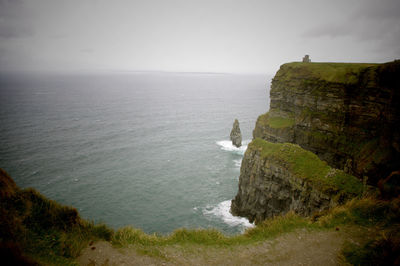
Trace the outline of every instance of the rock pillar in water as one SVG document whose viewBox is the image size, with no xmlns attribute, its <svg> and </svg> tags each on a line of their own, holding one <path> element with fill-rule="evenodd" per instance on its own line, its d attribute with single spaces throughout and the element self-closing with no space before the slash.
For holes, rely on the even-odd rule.
<svg viewBox="0 0 400 266">
<path fill-rule="evenodd" d="M 239 121 L 236 119 L 235 119 L 232 130 L 230 134 L 230 138 L 234 146 L 239 147 L 241 146 L 242 137 L 239 125 Z"/>
</svg>

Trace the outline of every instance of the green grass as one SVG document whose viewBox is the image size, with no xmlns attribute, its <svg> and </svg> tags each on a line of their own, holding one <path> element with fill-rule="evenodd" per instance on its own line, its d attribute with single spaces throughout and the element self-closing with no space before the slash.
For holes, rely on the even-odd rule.
<svg viewBox="0 0 400 266">
<path fill-rule="evenodd" d="M 290 127 L 294 125 L 295 123 L 295 119 L 293 118 L 275 117 L 270 117 L 269 119 L 269 123 L 268 123 L 271 128 L 281 128 Z"/>
<path fill-rule="evenodd" d="M 340 83 L 349 84 L 356 84 L 359 80 L 359 76 L 361 72 L 365 71 L 368 67 L 372 67 L 379 66 L 379 64 L 363 63 L 315 63 L 317 62 L 309 63 L 294 62 L 282 65 L 280 69 L 277 74 L 277 78 L 283 78 L 286 80 L 292 80 L 297 78 L 322 80 L 328 82 Z"/>
<path fill-rule="evenodd" d="M 262 157 L 269 160 L 286 166 L 291 173 L 295 176 L 312 182 L 321 189 L 325 190 L 338 191 L 354 196 L 362 194 L 363 186 L 361 182 L 355 177 L 345 173 L 341 170 L 333 169 L 324 161 L 321 161 L 318 156 L 311 152 L 303 149 L 297 145 L 289 143 L 273 143 L 257 138 L 249 144 L 248 149 L 259 150 Z"/>
<path fill-rule="evenodd" d="M 253 228 L 249 229 L 242 235 L 226 236 L 215 230 L 194 230 L 180 229 L 169 235 L 148 235 L 139 230 L 129 227 L 123 228 L 117 231 L 113 240 L 113 245 L 125 247 L 134 247 L 140 254 L 160 258 L 167 262 L 169 259 L 164 250 L 165 247 L 189 251 L 197 247 L 208 248 L 224 251 L 237 247 L 247 247 L 251 249 L 251 245 L 257 244 L 300 229 L 309 232 L 324 230 L 333 231 L 331 230 L 350 231 L 354 238 L 355 230 L 359 236 L 358 243 L 348 242 L 342 247 L 341 254 L 342 263 L 356 265 L 394 265 L 399 258 L 400 230 L 399 224 L 400 220 L 400 200 L 384 201 L 371 196 L 362 198 L 355 198 L 343 205 L 333 208 L 311 218 L 304 217 L 291 213 L 263 221 Z"/>
<path fill-rule="evenodd" d="M 227 236 L 216 230 L 212 229 L 199 229 L 195 230 L 179 229 L 168 235 L 147 234 L 140 230 L 129 226 L 117 230 L 112 240 L 112 244 L 120 247 L 135 246 L 139 246 L 143 247 L 152 246 L 163 246 L 181 244 L 181 245 L 194 244 L 199 245 L 220 247 L 249 244 L 273 238 L 286 233 L 292 232 L 298 229 L 318 230 L 331 229 L 343 225 L 372 226 L 378 225 L 384 227 L 389 227 L 393 224 L 400 222 L 399 206 L 398 202 L 392 202 L 382 201 L 372 197 L 366 197 L 359 199 L 353 199 L 345 204 L 324 212 L 323 215 L 317 216 L 313 218 L 302 217 L 291 212 L 285 215 L 272 218 L 259 223 L 256 227 L 248 229 L 244 234 L 232 236 Z"/>
<path fill-rule="evenodd" d="M 28 189 L 17 192 L 16 197 L 21 197 L 26 204 L 21 213 L 23 218 L 21 226 L 25 230 L 23 235 L 17 235 L 16 239 L 22 245 L 25 252 L 43 263 L 68 264 L 73 263 L 75 258 L 79 255 L 82 249 L 87 246 L 90 240 L 102 239 L 105 240 L 110 240 L 113 233 L 113 230 L 102 224 L 98 225 L 80 218 L 78 213 L 75 208 L 60 205 L 56 202 L 46 198 L 36 191 L 32 189 Z"/>
<path fill-rule="evenodd" d="M 356 228 L 361 229 L 360 243 L 351 242 L 347 241 L 341 250 L 341 254 L 345 263 L 353 265 L 398 265 L 400 261 L 400 198 L 389 201 L 380 200 L 374 197 L 365 197 L 361 199 L 354 199 L 341 206 L 332 209 L 325 215 L 319 218 L 317 225 L 327 228 L 333 228 L 339 226 L 356 226 Z"/>
<path fill-rule="evenodd" d="M 361 247 L 354 243 L 350 242 L 346 242 L 344 246 L 341 251 L 346 261 L 352 265 L 399 265 L 400 261 L 400 226 L 386 230 L 383 230 L 374 237 L 373 237 L 368 241 Z"/>
<path fill-rule="evenodd" d="M 273 238 L 285 233 L 289 233 L 301 228 L 306 228 L 310 230 L 314 229 L 318 229 L 319 227 L 312 223 L 309 218 L 302 217 L 290 212 L 283 216 L 278 216 L 271 219 L 266 220 L 256 225 L 256 227 L 249 229 L 245 232 L 244 236 L 253 240 L 254 241 L 260 241 Z"/>
<path fill-rule="evenodd" d="M 232 236 L 226 236 L 219 231 L 214 229 L 193 229 L 189 230 L 184 228 L 178 229 L 169 235 L 149 235 L 140 230 L 129 226 L 120 229 L 116 231 L 112 241 L 113 245 L 120 247 L 135 246 L 143 247 L 154 246 L 183 245 L 200 245 L 218 247 L 225 247 L 239 245 L 249 244 L 273 238 L 281 234 L 291 232 L 300 228 L 307 228 L 312 229 L 317 227 L 312 224 L 308 218 L 301 217 L 293 213 L 289 213 L 283 216 L 278 216 L 260 223 L 255 227 L 247 230 L 244 234 Z"/>
<path fill-rule="evenodd" d="M 295 120 L 294 117 L 284 117 L 274 116 L 270 116 L 269 112 L 260 116 L 259 117 L 257 121 L 257 124 L 261 126 L 268 126 L 271 128 L 277 129 L 289 127 L 293 126 L 295 124 Z"/>
<path fill-rule="evenodd" d="M 328 227 L 333 227 L 339 225 L 350 224 L 368 227 L 369 226 L 379 226 L 384 228 L 392 226 L 400 223 L 400 199 L 389 201 L 380 200 L 372 196 L 367 196 L 360 199 L 354 199 L 341 206 L 334 208 L 325 215 L 319 219 L 319 223 L 323 226 Z"/>
<path fill-rule="evenodd" d="M 179 229 L 168 235 L 147 234 L 140 230 L 132 227 L 126 227 L 113 231 L 105 225 L 96 225 L 92 222 L 81 219 L 74 208 L 63 206 L 54 201 L 48 199 L 33 189 L 20 190 L 16 187 L 4 185 L 0 181 L 0 194 L 2 195 L 0 203 L 0 252 L 12 252 L 21 259 L 33 260 L 43 265 L 76 265 L 75 259 L 91 240 L 101 240 L 110 241 L 115 247 L 133 247 L 139 254 L 159 258 L 168 261 L 162 248 L 181 248 L 190 250 L 194 247 L 209 247 L 223 250 L 227 248 L 256 244 L 300 229 L 313 230 L 331 230 L 338 226 L 357 226 L 361 228 L 378 228 L 377 231 L 388 232 L 389 238 L 379 235 L 375 236 L 360 247 L 349 244 L 343 248 L 343 255 L 346 261 L 354 263 L 365 262 L 372 258 L 376 259 L 389 251 L 390 256 L 396 258 L 388 249 L 393 249 L 399 241 L 398 234 L 393 233 L 400 223 L 400 200 L 384 201 L 372 197 L 360 198 L 355 198 L 345 204 L 326 211 L 311 218 L 304 217 L 291 213 L 263 221 L 253 228 L 247 230 L 244 234 L 231 236 L 227 236 L 216 230 L 210 229 L 199 229 L 195 230 Z M 250 149 L 260 149 L 263 157 L 281 160 L 303 178 L 322 178 L 322 174 L 318 175 L 309 170 L 306 166 L 328 173 L 330 169 L 314 155 L 305 151 L 296 145 L 274 144 L 257 139 L 249 145 Z M 348 177 L 341 174 L 334 174 L 333 182 L 337 188 L 343 185 L 343 189 L 348 189 L 347 184 L 341 182 Z M 298 166 L 291 165 L 298 162 Z M 352 185 L 357 187 L 358 183 Z"/>
<path fill-rule="evenodd" d="M 53 200 L 49 200 L 34 189 L 19 189 L 14 182 L 2 169 L 0 172 L 0 193 L 1 197 L 0 204 L 0 251 L 6 254 L 15 254 L 14 259 L 23 259 L 26 255 L 41 264 L 62 265 L 71 265 L 75 264 L 75 258 L 79 255 L 81 251 L 90 241 L 99 239 L 110 240 L 113 234 L 113 230 L 104 225 L 96 225 L 92 222 L 81 219 L 76 209 L 71 207 L 61 205 Z M 23 253 L 17 251 L 23 249 Z"/>
</svg>

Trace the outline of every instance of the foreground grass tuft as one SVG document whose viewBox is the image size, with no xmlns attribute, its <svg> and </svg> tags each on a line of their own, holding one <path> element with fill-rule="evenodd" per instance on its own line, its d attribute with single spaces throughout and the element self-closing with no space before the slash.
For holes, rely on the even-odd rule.
<svg viewBox="0 0 400 266">
<path fill-rule="evenodd" d="M 0 193 L 1 197 L 0 204 L 0 253 L 5 254 L 4 261 L 15 261 L 27 259 L 32 262 L 23 264 L 45 264 L 66 265 L 75 264 L 74 260 L 80 253 L 90 240 L 95 240 L 99 239 L 110 240 L 113 234 L 113 230 L 104 225 L 96 225 L 92 222 L 81 219 L 78 212 L 75 208 L 61 205 L 56 202 L 46 198 L 34 189 L 26 189 L 22 190 L 17 187 L 12 179 L 2 169 L 0 172 Z"/>
<path fill-rule="evenodd" d="M 333 227 L 335 226 L 349 224 L 361 226 L 377 226 L 385 228 L 400 223 L 400 200 L 396 199 L 391 201 L 380 200 L 372 197 L 366 197 L 361 199 L 353 199 L 342 206 L 339 206 L 331 210 L 325 215 L 319 218 L 318 222 L 325 227 Z"/>
<path fill-rule="evenodd" d="M 271 219 L 266 220 L 260 223 L 255 227 L 247 230 L 244 235 L 244 236 L 253 240 L 254 241 L 260 241 L 272 238 L 282 234 L 292 232 L 298 229 L 303 228 L 310 229 L 314 229 L 319 228 L 310 222 L 309 218 L 305 218 L 291 212 L 283 216 L 278 216 Z"/>
<path fill-rule="evenodd" d="M 114 245 L 122 247 L 133 246 L 160 246 L 180 244 L 192 244 L 208 246 L 230 246 L 248 244 L 270 239 L 281 234 L 291 232 L 301 228 L 315 229 L 317 226 L 312 224 L 310 220 L 292 213 L 288 213 L 287 215 L 274 217 L 261 223 L 256 227 L 249 229 L 242 235 L 226 236 L 219 231 L 214 229 L 201 229 L 191 230 L 183 228 L 175 231 L 171 234 L 166 236 L 153 234 L 154 235 L 148 235 L 142 231 L 129 226 L 119 229 L 115 234 L 112 241 Z"/>
<path fill-rule="evenodd" d="M 360 246 L 353 243 L 347 242 L 342 249 L 342 253 L 347 262 L 353 265 L 400 265 L 400 226 L 398 226 L 389 230 L 384 230 L 379 233 L 374 239 L 367 241 L 365 245 L 360 248 Z"/>
</svg>

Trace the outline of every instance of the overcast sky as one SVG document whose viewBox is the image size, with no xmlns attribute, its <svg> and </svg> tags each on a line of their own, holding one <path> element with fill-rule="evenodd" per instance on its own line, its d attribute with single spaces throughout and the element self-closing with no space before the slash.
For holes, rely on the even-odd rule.
<svg viewBox="0 0 400 266">
<path fill-rule="evenodd" d="M 79 70 L 149 70 L 266 73 L 273 74 L 284 62 L 299 61 L 307 53 L 313 61 L 364 62 L 385 62 L 400 58 L 400 0 L 279 0 L 275 1 L 263 0 L 114 0 L 0 0 L 0 70 Z"/>
</svg>

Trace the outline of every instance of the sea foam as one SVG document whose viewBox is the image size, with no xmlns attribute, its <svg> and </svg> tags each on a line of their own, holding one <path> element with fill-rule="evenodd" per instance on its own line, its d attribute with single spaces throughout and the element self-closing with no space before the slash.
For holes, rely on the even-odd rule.
<svg viewBox="0 0 400 266">
<path fill-rule="evenodd" d="M 247 148 L 247 146 L 250 142 L 250 140 L 244 140 L 241 147 L 237 147 L 232 144 L 232 141 L 228 140 L 223 140 L 221 141 L 217 141 L 216 144 L 221 147 L 222 150 L 229 151 L 233 152 L 240 155 L 244 155 L 245 152 Z"/>
<path fill-rule="evenodd" d="M 230 213 L 231 201 L 232 200 L 227 200 L 213 206 L 208 206 L 204 209 L 203 210 L 203 214 L 206 216 L 213 216 L 218 218 L 222 220 L 222 221 L 230 226 L 240 226 L 244 229 L 247 228 L 254 227 L 254 224 L 250 223 L 248 219 L 247 218 L 234 216 Z"/>
</svg>

